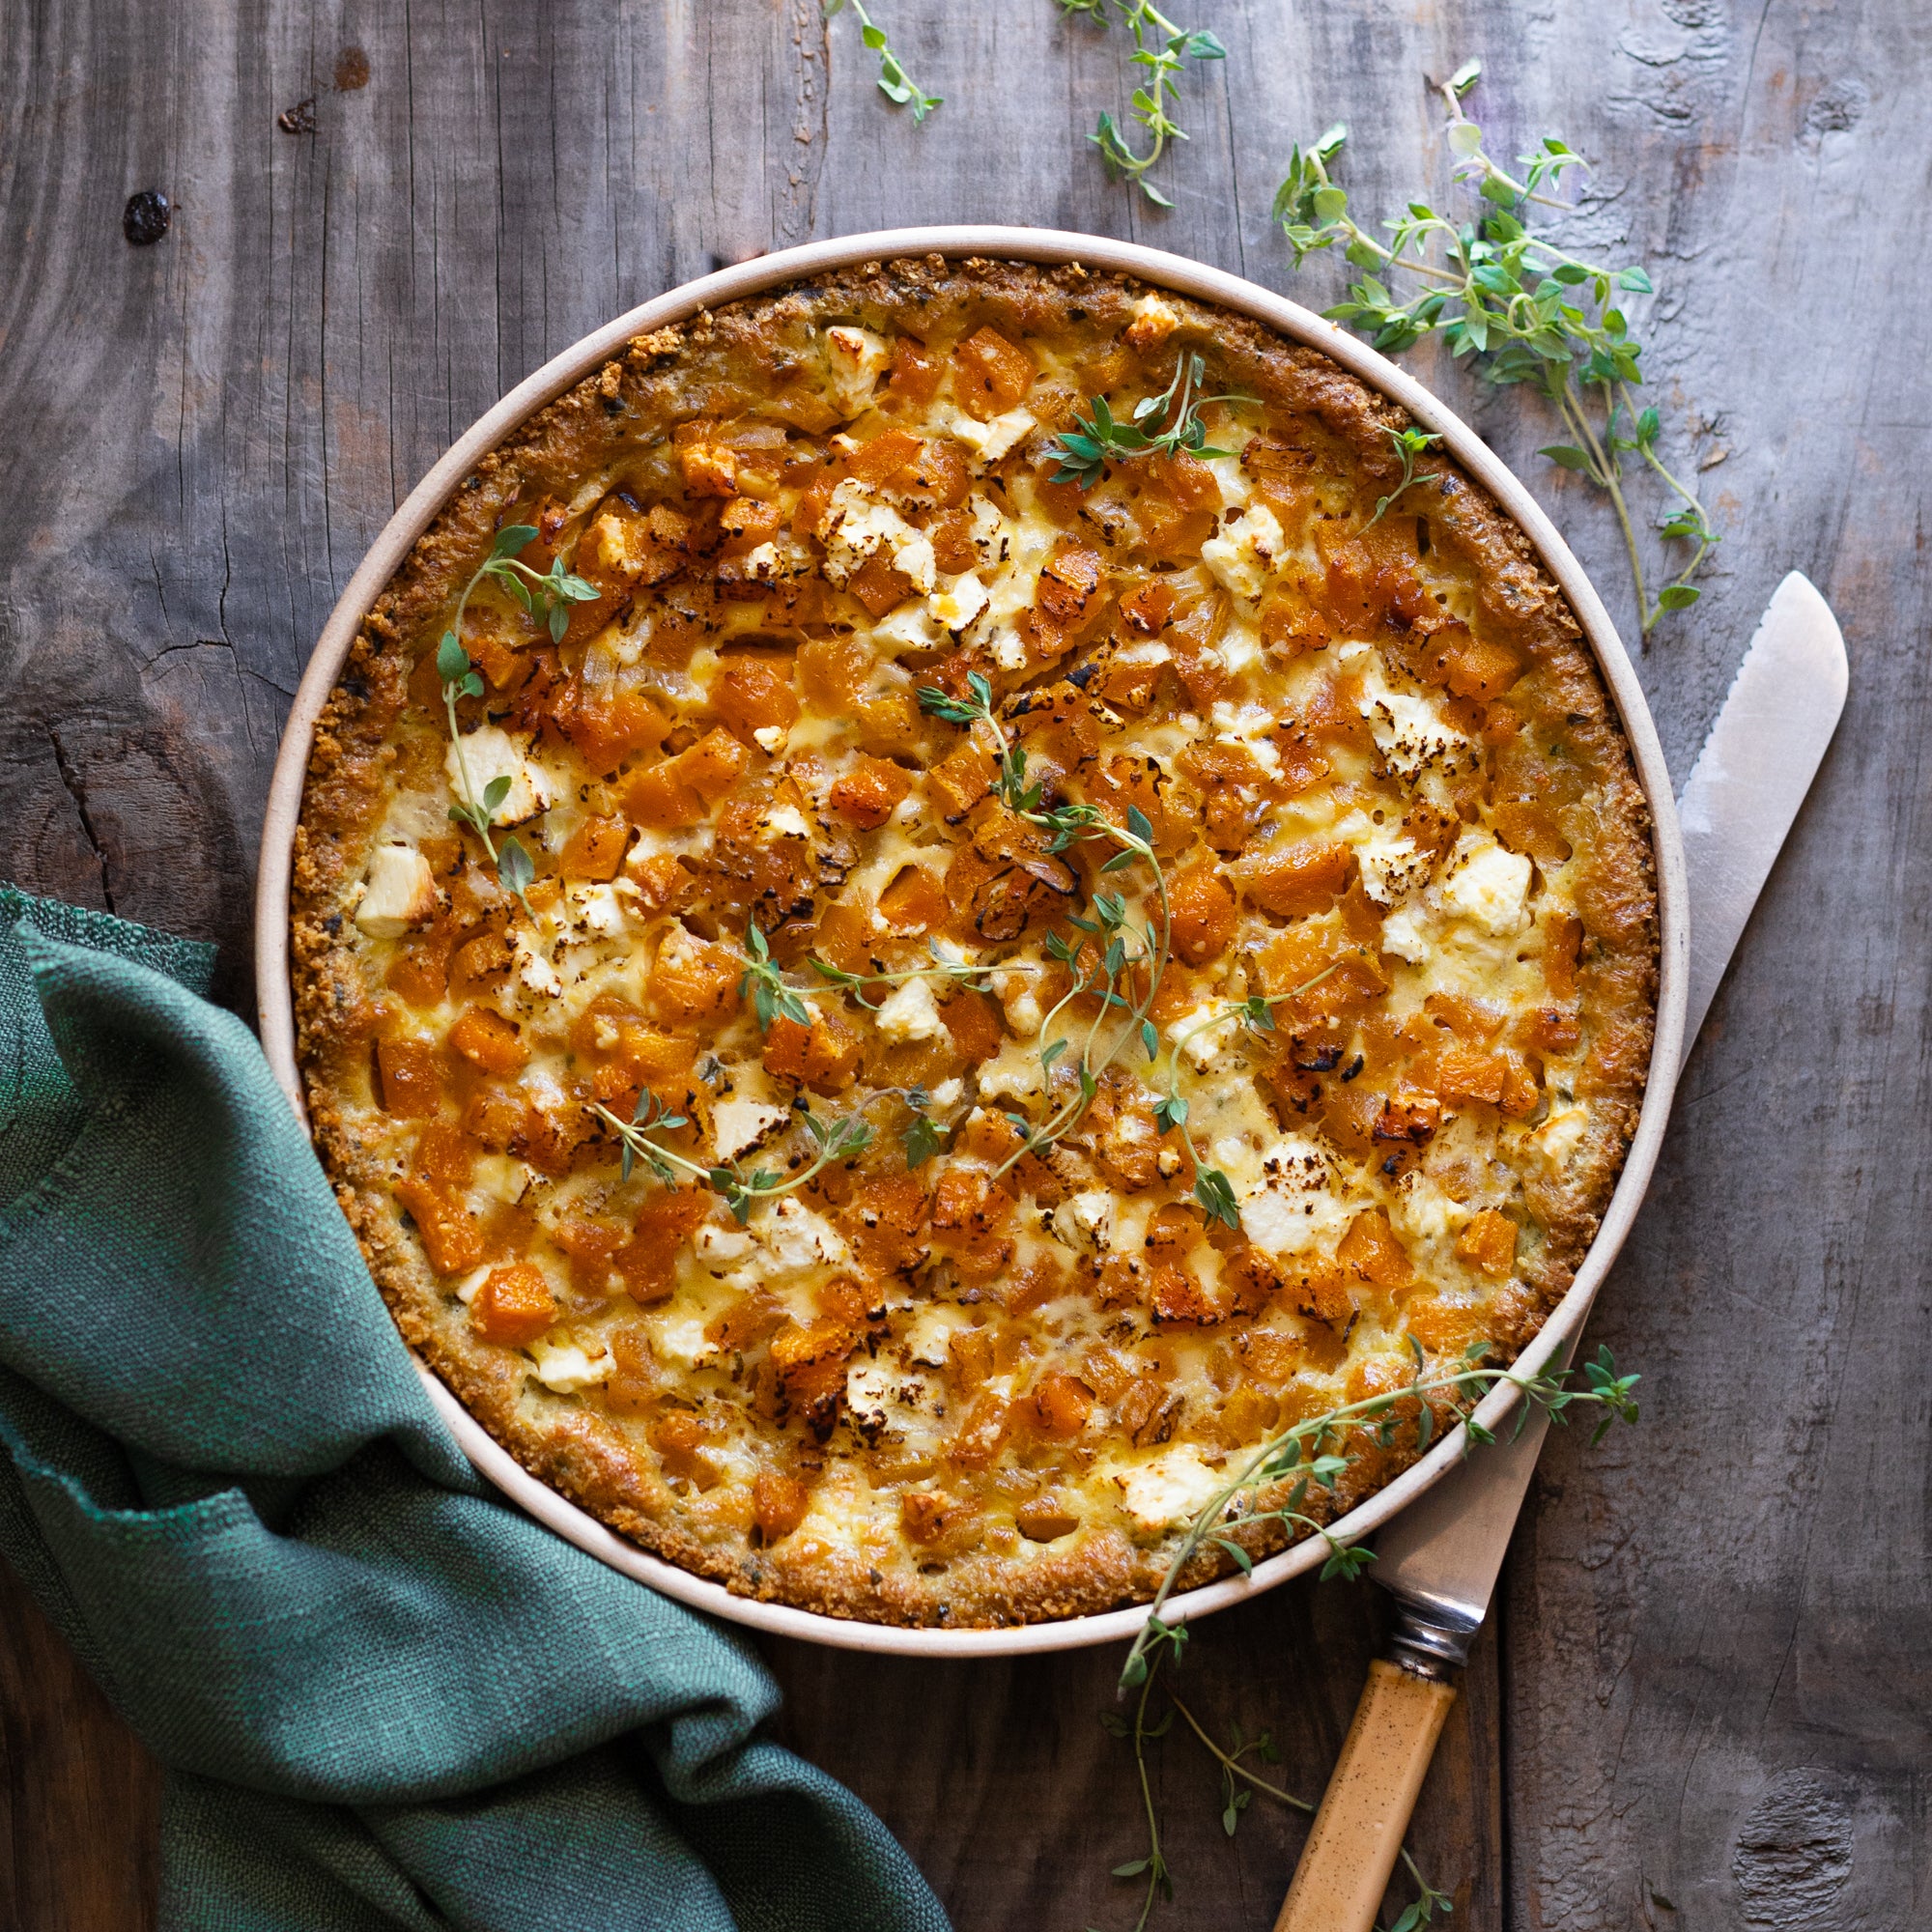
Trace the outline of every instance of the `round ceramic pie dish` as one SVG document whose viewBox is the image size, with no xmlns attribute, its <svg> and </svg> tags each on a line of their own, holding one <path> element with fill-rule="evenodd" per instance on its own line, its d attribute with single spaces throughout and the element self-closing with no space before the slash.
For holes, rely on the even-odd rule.
<svg viewBox="0 0 1932 1932">
<path fill-rule="evenodd" d="M 1632 1098 L 1624 1129 L 1629 1140 L 1613 1193 L 1609 1192 L 1606 1169 L 1602 1192 L 1592 1205 L 1596 1235 L 1574 1267 L 1554 1279 L 1544 1294 L 1547 1318 L 1517 1358 L 1520 1370 L 1534 1372 L 1574 1340 L 1594 1293 L 1627 1231 L 1656 1157 L 1681 1041 L 1684 994 L 1683 867 L 1667 783 L 1656 739 L 1634 677 L 1602 607 L 1576 563 L 1528 496 L 1480 440 L 1429 395 L 1379 357 L 1311 315 L 1251 285 L 1172 257 L 1133 246 L 1088 238 L 1026 230 L 951 229 L 904 231 L 820 244 L 763 259 L 692 284 L 615 322 L 582 342 L 517 389 L 487 415 L 448 453 L 393 519 L 351 582 L 327 626 L 298 697 L 277 768 L 265 835 L 258 904 L 258 956 L 264 1041 L 280 1079 L 299 1109 L 302 1105 L 302 1068 L 298 1065 L 296 1042 L 297 1005 L 292 995 L 290 973 L 290 910 L 294 857 L 300 834 L 304 783 L 315 784 L 310 755 L 316 745 L 317 725 L 335 693 L 338 709 L 328 717 L 339 718 L 342 699 L 338 689 L 364 624 L 376 621 L 368 616 L 400 566 L 417 551 L 418 542 L 446 512 L 458 488 L 469 478 L 473 491 L 478 473 L 494 474 L 493 452 L 510 449 L 516 437 L 554 401 L 593 376 L 607 385 L 600 392 L 612 411 L 622 408 L 614 392 L 621 379 L 613 358 L 629 352 L 635 362 L 643 339 L 654 345 L 675 339 L 671 333 L 680 323 L 692 323 L 701 338 L 714 326 L 709 318 L 746 312 L 730 307 L 772 292 L 794 290 L 793 302 L 821 295 L 824 285 L 871 272 L 864 265 L 898 260 L 928 263 L 927 274 L 939 276 L 947 263 L 958 264 L 965 279 L 1002 262 L 1041 265 L 1040 270 L 1024 271 L 1062 276 L 1132 277 L 1136 285 L 1149 292 L 1142 303 L 1156 324 L 1162 308 L 1159 294 L 1162 290 L 1244 321 L 1230 324 L 1229 340 L 1246 330 L 1252 338 L 1255 324 L 1290 344 L 1316 351 L 1366 387 L 1347 385 L 1354 396 L 1378 392 L 1440 440 L 1435 446 L 1452 459 L 1463 476 L 1485 494 L 1520 534 L 1509 539 L 1524 556 L 1523 538 L 1535 554 L 1534 560 L 1565 600 L 1576 621 L 1571 636 L 1579 627 L 1601 690 L 1599 696 L 1582 696 L 1582 660 L 1574 642 L 1566 647 L 1578 665 L 1577 702 L 1595 707 L 1595 716 L 1603 718 L 1605 694 L 1621 726 L 1621 741 L 1634 773 L 1635 788 L 1643 792 L 1652 848 L 1647 868 L 1655 882 L 1660 986 L 1649 1039 L 1648 1080 L 1643 1083 L 1641 1107 Z M 765 1601 L 725 1587 L 722 1582 L 693 1572 L 705 1566 L 701 1562 L 689 1569 L 662 1560 L 611 1530 L 558 1491 L 529 1473 L 462 1404 L 434 1377 L 429 1385 L 466 1448 L 480 1468 L 539 1518 L 595 1554 L 676 1597 L 741 1622 L 837 1644 L 932 1655 L 968 1655 L 1048 1649 L 1106 1640 L 1130 1632 L 1146 1614 L 1142 1607 L 1097 1609 L 1090 1615 L 1069 1615 L 1037 1607 L 1023 1613 L 1032 1621 L 995 1615 L 993 1628 L 936 1628 L 917 1611 L 917 1598 L 909 1599 L 913 1612 L 894 1614 L 890 1608 L 878 1611 L 881 1621 L 860 1621 L 868 1613 L 863 1606 L 844 1608 L 838 1616 L 781 1602 Z M 1460 1432 L 1455 1432 L 1328 1526 L 1331 1535 L 1350 1541 L 1372 1529 L 1448 1468 L 1461 1453 Z M 1169 1599 L 1166 1615 L 1193 1615 L 1236 1600 L 1321 1561 L 1326 1545 L 1317 1537 L 1257 1562 L 1252 1577 L 1224 1579 Z M 1091 669 L 1083 666 L 1065 685 L 1061 708 L 1077 707 L 1090 701 L 1085 681 L 1098 668 L 1104 681 L 1101 687 L 1112 697 L 1115 674 L 1096 665 Z M 833 439 L 846 450 L 842 457 L 835 457 L 824 489 L 830 494 L 834 477 L 849 467 L 861 466 L 866 460 L 864 427 L 855 425 L 855 436 Z M 821 538 L 836 526 L 844 496 L 866 496 L 865 485 L 838 484 L 838 495 L 829 514 L 813 509 Z M 472 757 L 486 750 L 486 739 L 503 738 L 504 732 L 490 725 L 448 747 L 453 759 L 461 754 L 461 743 L 468 742 Z M 1477 1414 L 1486 1424 L 1507 1407 L 1513 1391 L 1506 1385 L 1491 1393 Z M 1156 1296 L 1151 1320 L 1188 1322 L 1213 1318 L 1162 1306 Z M 1242 567 L 1232 552 L 1230 536 L 1215 539 L 1220 555 L 1216 575 L 1228 582 L 1227 573 Z M 1163 1453 L 1160 1462 L 1172 1465 L 1186 1464 L 1199 1470 L 1199 1457 L 1178 1449 Z M 1270 513 L 1260 510 L 1242 515 L 1241 524 L 1264 529 L 1273 526 Z M 735 751 L 719 732 L 713 737 L 740 767 L 755 750 Z M 1038 699 L 1018 696 L 1009 720 L 1022 719 Z M 1451 1000 L 1445 1009 L 1433 1009 L 1439 1025 L 1454 1026 L 1457 1003 Z M 461 1323 L 463 1311 L 445 1293 L 430 1304 L 433 1314 L 445 1303 Z M 347 680 L 354 701 L 362 701 L 365 679 L 353 673 Z M 663 805 L 640 796 L 641 824 L 655 823 L 650 814 Z M 906 1497 L 907 1524 L 913 1522 L 912 1506 L 936 1502 L 930 1494 Z M 710 460 L 709 444 L 701 444 L 686 454 L 701 468 Z M 337 741 L 335 725 L 326 724 L 322 743 L 325 757 Z M 677 754 L 679 771 L 695 757 L 701 761 L 707 754 L 699 748 Z M 1362 879 L 1349 889 L 1359 898 L 1369 876 L 1367 858 L 1363 859 Z M 1551 736 L 1561 739 L 1565 720 L 1559 703 Z M 1585 1222 L 1577 1235 L 1572 1259 L 1580 1252 L 1590 1222 Z M 1445 878 L 1454 880 L 1457 866 L 1473 862 L 1452 857 Z M 992 1092 L 983 1067 L 970 1082 Z M 1338 655 L 1367 651 L 1367 645 L 1344 643 Z M 1101 491 L 1090 499 L 1098 515 L 1108 493 Z M 1213 1258 L 1203 1250 L 1198 1258 L 1208 1264 L 1208 1279 L 1214 1279 Z M 1417 526 L 1417 543 L 1427 552 L 1428 529 Z M 1328 976 L 1324 972 L 1306 980 L 1301 990 L 1312 988 Z M 911 568 L 911 535 L 905 531 L 909 547 L 899 558 Z M 1384 1172 L 1396 1175 L 1400 1145 Z M 451 731 L 456 730 L 455 697 L 449 697 Z M 1024 1482 L 1030 1473 L 1024 1464 L 1009 1472 Z M 988 424 L 977 432 L 967 423 L 969 436 L 983 440 Z M 538 1368 L 544 1367 L 543 1353 L 555 1346 L 546 1341 L 539 1350 Z M 872 1003 L 860 998 L 855 1012 L 870 1011 Z M 326 1108 L 317 1121 L 327 1134 L 329 1114 Z M 707 939 L 724 936 L 707 933 L 700 915 L 696 930 Z M 1033 722 L 1017 728 L 1032 732 L 1040 723 L 1037 711 Z M 755 734 L 743 740 L 748 749 L 763 743 Z M 1637 810 L 1630 779 L 1620 780 Z M 1568 721 L 1580 727 L 1586 721 L 1579 711 Z M 1022 482 L 1017 500 L 1023 503 L 1031 489 Z M 1454 841 L 1454 818 L 1450 817 L 1445 837 Z M 1350 629 L 1337 634 L 1341 639 L 1364 635 Z M 970 1290 L 958 1298 L 971 1302 L 979 1297 Z M 894 431 L 915 449 L 920 446 L 915 440 Z M 481 1274 L 468 1286 L 474 1294 L 481 1282 Z M 486 1306 L 494 1308 L 494 1276 Z M 1519 1327 L 1513 1347 L 1530 1330 Z M 746 1571 L 754 1579 L 758 1564 L 753 1561 Z M 874 457 L 891 443 L 871 445 Z M 314 915 L 313 889 L 309 889 L 308 910 Z M 373 661 L 358 657 L 355 665 L 368 668 Z M 1289 654 L 1308 647 L 1290 642 Z M 675 944 L 688 950 L 691 943 L 681 936 Z M 1472 829 L 1464 842 L 1480 838 L 1478 830 Z M 803 1090 L 793 1104 L 807 1106 Z M 358 917 L 355 923 L 366 931 L 373 929 Z M 629 503 L 630 511 L 642 519 L 637 503 Z M 1530 871 L 1528 860 L 1519 862 L 1525 875 Z M 1235 525 L 1235 511 L 1226 512 L 1230 527 Z M 625 512 L 613 512 L 617 524 L 623 524 Z M 985 801 L 980 811 L 994 810 L 993 801 Z M 1202 562 L 1208 563 L 1208 547 L 1203 547 Z M 449 1270 L 440 1259 L 436 1266 L 446 1275 Z M 864 330 L 848 329 L 846 333 L 863 338 Z M 1032 1537 L 1032 1529 L 1022 1522 L 1021 1533 Z M 1365 519 L 1370 515 L 1365 501 L 1359 515 Z M 684 464 L 687 480 L 692 476 L 691 463 Z M 952 707 L 960 708 L 964 685 Z M 928 782 L 937 782 L 941 774 L 934 770 Z M 661 777 L 650 781 L 650 785 L 662 788 Z M 832 542 L 830 554 L 836 556 L 838 542 Z M 480 680 L 474 680 L 479 698 L 483 691 Z M 1373 1281 L 1373 1256 L 1366 1264 Z M 366 1083 L 366 1068 L 355 1076 Z M 623 1171 L 628 1181 L 631 1167 L 627 1160 Z M 1375 1159 L 1379 1163 L 1383 1154 L 1378 1145 Z M 1387 747 L 1389 763 L 1399 762 Z M 504 1434 L 499 1416 L 496 1435 Z M 1394 700 L 1398 717 L 1404 700 Z M 1496 1101 L 1495 1094 L 1472 1096 Z M 1344 1082 L 1351 1076 L 1346 1069 L 1339 1076 Z M 537 533 L 533 530 L 520 540 L 526 542 Z M 957 818 L 949 813 L 948 824 L 957 824 Z M 385 1287 L 393 1287 L 390 1276 L 384 1274 Z M 1016 270 L 1013 275 L 1023 282 L 1026 276 Z M 1388 1225 L 1384 1216 L 1378 1223 L 1385 1232 Z M 398 1112 L 384 1101 L 385 1113 Z M 447 1376 L 449 1364 L 438 1358 Z M 863 1028 L 868 1024 L 863 1017 L 855 1022 Z M 1070 1378 L 1057 1378 L 1065 1388 Z M 979 696 L 983 703 L 988 696 L 982 689 Z M 453 787 L 468 780 L 451 779 Z M 1130 815 L 1126 822 L 1130 830 L 1136 820 Z M 753 1535 L 753 1555 L 760 1547 Z M 1380 518 L 1382 505 L 1377 504 L 1376 517 Z M 773 1065 L 769 1048 L 764 1063 Z M 1043 1199 L 1047 1178 L 1041 1175 Z M 1077 1387 L 1069 1399 L 1081 1399 Z M 1560 1291 L 1562 1299 L 1548 1307 Z M 894 595 L 905 595 L 903 584 Z M 716 1069 L 716 1058 L 705 1064 Z M 432 546 L 444 540 L 432 536 Z M 803 527 L 794 517 L 793 529 Z M 406 1320 L 405 1333 L 413 1332 Z M 676 750 L 676 739 L 666 754 Z M 567 1343 L 571 1331 L 561 1331 Z M 715 1072 L 701 1077 L 716 1080 Z M 1225 1218 L 1235 1226 L 1232 1212 Z M 734 1239 L 726 1228 L 725 1240 Z M 935 1209 L 935 1228 L 941 1225 Z M 553 638 L 562 626 L 552 628 Z M 1507 1111 L 1511 1102 L 1499 1102 Z M 922 1587 L 915 1577 L 913 1588 Z M 711 1246 L 722 1247 L 715 1237 Z"/>
</svg>

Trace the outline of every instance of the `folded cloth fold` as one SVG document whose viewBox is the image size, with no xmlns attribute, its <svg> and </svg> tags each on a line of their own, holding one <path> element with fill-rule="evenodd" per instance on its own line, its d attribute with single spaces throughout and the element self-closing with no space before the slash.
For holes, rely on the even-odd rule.
<svg viewBox="0 0 1932 1932">
<path fill-rule="evenodd" d="M 262 1932 L 461 1927 L 492 1932 L 663 1927 L 945 1931 L 946 1916 L 902 1850 L 851 1793 L 759 1732 L 778 1705 L 776 1686 L 745 1641 L 563 1544 L 480 1483 L 429 1402 L 302 1132 L 245 1027 L 204 1000 L 212 950 L 0 887 L 0 1548 L 163 1765 L 162 1926 Z"/>
</svg>

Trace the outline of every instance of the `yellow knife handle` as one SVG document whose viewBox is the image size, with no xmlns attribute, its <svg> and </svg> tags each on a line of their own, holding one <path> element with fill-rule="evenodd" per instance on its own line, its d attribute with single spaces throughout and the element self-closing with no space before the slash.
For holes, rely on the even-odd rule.
<svg viewBox="0 0 1932 1932">
<path fill-rule="evenodd" d="M 1444 1721 L 1457 1694 L 1453 1685 L 1417 1674 L 1379 1658 L 1370 1663 L 1367 1682 L 1273 1932 L 1371 1932 Z"/>
</svg>

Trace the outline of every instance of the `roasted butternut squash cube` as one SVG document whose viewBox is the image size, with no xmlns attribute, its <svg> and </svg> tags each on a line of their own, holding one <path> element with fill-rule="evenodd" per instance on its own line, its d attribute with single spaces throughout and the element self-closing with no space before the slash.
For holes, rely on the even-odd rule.
<svg viewBox="0 0 1932 1932">
<path fill-rule="evenodd" d="M 863 829 L 871 830 L 883 825 L 911 789 L 912 778 L 903 768 L 888 760 L 862 755 L 831 786 L 830 799 L 834 810 Z"/>
<path fill-rule="evenodd" d="M 740 656 L 730 659 L 713 682 L 709 694 L 712 706 L 727 729 L 745 746 L 758 746 L 758 731 L 788 731 L 798 719 L 800 708 L 790 663 L 760 656 Z"/>
<path fill-rule="evenodd" d="M 859 1037 L 837 1017 L 821 1014 L 808 1027 L 783 1014 L 775 1017 L 764 1042 L 762 1061 L 768 1072 L 828 1094 L 849 1085 L 857 1069 L 861 1047 Z"/>
<path fill-rule="evenodd" d="M 377 1041 L 376 1058 L 381 1103 L 384 1112 L 401 1119 L 426 1119 L 437 1115 L 442 1098 L 442 1079 L 435 1050 L 427 1041 L 407 1037 L 386 1037 Z"/>
<path fill-rule="evenodd" d="M 1518 1226 L 1506 1215 L 1495 1209 L 1484 1209 L 1475 1215 L 1463 1230 L 1456 1244 L 1455 1251 L 1457 1258 L 1471 1264 L 1490 1276 L 1498 1279 L 1506 1277 L 1514 1267 L 1518 1239 Z"/>
<path fill-rule="evenodd" d="M 944 362 L 912 336 L 900 335 L 895 339 L 891 372 L 888 379 L 888 391 L 917 405 L 928 404 L 937 393 L 944 374 Z"/>
<path fill-rule="evenodd" d="M 544 1335 L 554 1323 L 557 1312 L 554 1297 L 542 1271 L 530 1264 L 518 1264 L 493 1268 L 469 1303 L 470 1327 L 483 1340 L 503 1347 L 523 1348 Z"/>
<path fill-rule="evenodd" d="M 759 1471 L 753 1481 L 753 1519 L 764 1545 L 769 1546 L 791 1534 L 803 1520 L 810 1506 L 810 1492 L 798 1476 L 781 1470 L 766 1468 Z"/>
<path fill-rule="evenodd" d="M 615 878 L 622 866 L 631 838 L 630 827 L 621 816 L 592 816 L 583 820 L 566 842 L 559 858 L 559 868 L 564 878 L 606 883 Z"/>
<path fill-rule="evenodd" d="M 1022 401 L 1032 386 L 1035 373 L 1033 358 L 1025 350 L 989 327 L 981 327 L 954 348 L 953 392 L 969 414 L 983 420 L 1009 411 Z"/>
<path fill-rule="evenodd" d="M 1307 917 L 1328 909 L 1347 887 L 1351 855 L 1348 845 L 1302 843 L 1241 862 L 1236 871 L 1245 896 L 1265 911 L 1284 918 Z"/>
<path fill-rule="evenodd" d="M 1337 1248 L 1336 1261 L 1377 1286 L 1392 1290 L 1407 1286 L 1415 1277 L 1406 1252 L 1381 1208 L 1373 1208 L 1357 1214 Z"/>
<path fill-rule="evenodd" d="M 1235 932 L 1236 914 L 1235 895 L 1215 867 L 1202 862 L 1177 874 L 1169 888 L 1171 944 L 1175 955 L 1190 966 L 1202 966 L 1223 953 Z"/>
<path fill-rule="evenodd" d="M 731 948 L 696 939 L 674 922 L 661 942 L 649 980 L 650 1000 L 660 1015 L 672 1023 L 716 1020 L 732 1009 L 745 969 L 743 958 Z"/>
<path fill-rule="evenodd" d="M 522 1039 L 519 1025 L 486 1008 L 472 1006 L 453 1024 L 448 1037 L 452 1048 L 466 1060 L 491 1073 L 509 1074 L 522 1068 L 529 1060 L 529 1049 Z"/>
</svg>

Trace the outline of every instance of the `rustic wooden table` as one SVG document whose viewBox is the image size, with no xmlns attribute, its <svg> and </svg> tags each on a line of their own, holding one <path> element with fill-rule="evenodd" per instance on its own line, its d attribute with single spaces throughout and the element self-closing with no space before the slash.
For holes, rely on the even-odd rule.
<svg viewBox="0 0 1932 1932">
<path fill-rule="evenodd" d="M 1198 0 L 1230 55 L 1189 87 L 1168 213 L 1105 182 L 1085 130 L 1128 89 L 1122 41 L 1039 0 L 881 0 L 875 12 L 944 108 L 922 128 L 880 99 L 849 13 L 826 28 L 814 0 L 373 6 L 14 0 L 0 39 L 0 877 L 221 943 L 224 998 L 247 1009 L 250 875 L 278 727 L 312 639 L 365 545 L 439 451 L 505 387 L 597 323 L 714 265 L 818 235 L 983 218 L 1133 236 L 1320 303 L 1338 289 L 1332 264 L 1296 277 L 1267 210 L 1291 145 L 1344 118 L 1357 132 L 1343 168 L 1368 210 L 1446 173 L 1425 80 L 1478 53 L 1488 73 L 1470 108 L 1512 151 L 1550 128 L 1599 161 L 1577 232 L 1647 260 L 1661 288 L 1644 327 L 1675 454 L 1696 462 L 1726 538 L 1700 608 L 1664 625 L 1640 666 L 1674 770 L 1686 772 L 1772 587 L 1796 565 L 1836 605 L 1854 662 L 1849 715 L 1686 1075 L 1670 1146 L 1595 1327 L 1645 1375 L 1645 1421 L 1594 1453 L 1560 1435 L 1547 1452 L 1498 1605 L 1426 1794 L 1412 1842 L 1467 1928 L 1902 1927 L 1932 1892 L 1932 1672 L 1927 1663 L 1928 981 L 1927 429 L 1924 214 L 1932 63 L 1913 0 L 1610 0 L 1585 9 L 1509 0 Z M 994 1665 L 914 1666 L 773 1643 L 790 1739 L 869 1799 L 921 1861 L 963 1928 L 1131 1924 L 1133 1889 L 1106 1874 L 1142 1845 L 1129 1758 L 1099 1725 L 1119 1659 L 1110 1653 Z M 0 1581 L 0 1922 L 26 1932 L 128 1932 L 153 1923 L 158 1774 L 12 1581 Z M 1202 1628 L 1185 1677 L 1213 1728 L 1272 1729 L 1288 1785 L 1318 1794 L 1376 1636 L 1376 1592 L 1294 1586 Z M 1212 1761 L 1179 1734 L 1153 1760 L 1179 1895 L 1160 1922 L 1179 1928 L 1268 1925 L 1303 1827 L 1260 1800 L 1228 1843 Z M 1550 504 L 1628 630 L 1632 599 L 1606 506 L 1534 456 L 1552 429 L 1526 401 L 1416 358 Z M 122 239 L 126 197 L 154 186 L 174 201 L 172 231 L 149 248 Z"/>
</svg>

